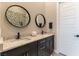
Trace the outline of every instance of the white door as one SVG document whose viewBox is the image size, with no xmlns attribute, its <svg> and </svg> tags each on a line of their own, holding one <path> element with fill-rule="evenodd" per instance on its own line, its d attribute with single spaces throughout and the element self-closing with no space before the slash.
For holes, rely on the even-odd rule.
<svg viewBox="0 0 79 59">
<path fill-rule="evenodd" d="M 79 35 L 79 3 L 73 2 L 75 3 L 70 3 L 66 2 L 64 3 L 60 3 L 59 6 L 59 22 L 57 30 L 58 28 L 58 42 L 59 48 L 59 52 L 63 54 L 72 56 L 73 54 L 73 56 L 78 55 L 79 57 L 79 37 L 76 36 Z"/>
</svg>

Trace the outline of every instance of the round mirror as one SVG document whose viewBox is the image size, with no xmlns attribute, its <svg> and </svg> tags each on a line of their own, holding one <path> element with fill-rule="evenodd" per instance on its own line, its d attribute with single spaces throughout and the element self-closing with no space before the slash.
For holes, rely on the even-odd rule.
<svg viewBox="0 0 79 59">
<path fill-rule="evenodd" d="M 36 25 L 40 28 L 43 28 L 45 26 L 46 22 L 45 18 L 43 14 L 38 14 L 37 16 L 36 14 L 35 21 Z"/>
<path fill-rule="evenodd" d="M 29 12 L 23 7 L 18 5 L 11 5 L 13 6 L 9 6 L 6 11 L 5 14 L 6 18 L 8 21 L 8 22 L 14 26 L 19 27 L 19 28 L 27 26 L 30 22 L 30 18 L 31 20 Z"/>
</svg>

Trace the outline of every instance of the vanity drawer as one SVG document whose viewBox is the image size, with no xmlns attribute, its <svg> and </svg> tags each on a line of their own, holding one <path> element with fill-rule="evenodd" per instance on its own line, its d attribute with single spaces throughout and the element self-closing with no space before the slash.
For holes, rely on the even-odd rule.
<svg viewBox="0 0 79 59">
<path fill-rule="evenodd" d="M 44 39 L 42 39 L 38 41 L 38 45 L 45 44 L 46 40 Z"/>
</svg>

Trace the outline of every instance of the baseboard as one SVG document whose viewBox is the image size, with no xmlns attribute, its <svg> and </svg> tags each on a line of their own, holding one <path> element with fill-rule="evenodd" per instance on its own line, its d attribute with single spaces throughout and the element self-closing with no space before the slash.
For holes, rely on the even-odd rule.
<svg viewBox="0 0 79 59">
<path fill-rule="evenodd" d="M 59 54 L 59 51 L 55 50 L 53 51 L 58 54 Z"/>
<path fill-rule="evenodd" d="M 54 50 L 54 53 L 59 54 L 63 56 L 68 56 L 56 50 Z"/>
<path fill-rule="evenodd" d="M 60 52 L 59 53 L 60 55 L 65 56 L 66 56 L 66 55 Z"/>
</svg>

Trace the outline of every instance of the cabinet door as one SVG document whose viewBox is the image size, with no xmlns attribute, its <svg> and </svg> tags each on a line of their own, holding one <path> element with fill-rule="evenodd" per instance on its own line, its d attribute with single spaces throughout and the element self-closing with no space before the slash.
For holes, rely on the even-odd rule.
<svg viewBox="0 0 79 59">
<path fill-rule="evenodd" d="M 30 43 L 29 46 L 30 49 L 27 51 L 27 56 L 37 56 L 37 51 L 38 53 L 37 46 L 37 42 L 32 42 L 34 43 Z"/>
<path fill-rule="evenodd" d="M 50 54 L 53 53 L 54 47 L 54 36 L 50 36 L 52 37 L 49 37 L 49 44 L 50 46 L 49 45 L 50 50 Z"/>
<path fill-rule="evenodd" d="M 54 47 L 54 36 L 49 36 L 51 37 L 47 37 L 46 40 L 46 55 L 51 55 L 53 53 Z"/>
<path fill-rule="evenodd" d="M 46 52 L 46 55 L 50 55 L 50 41 L 49 37 L 47 38 L 46 39 L 46 50 L 45 48 Z"/>
<path fill-rule="evenodd" d="M 45 47 L 46 49 L 45 43 L 45 39 L 41 39 L 43 40 L 38 41 L 38 56 L 45 56 L 46 54 Z"/>
</svg>

